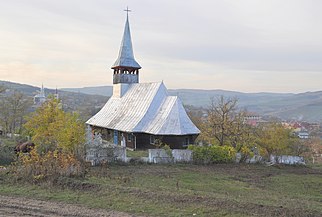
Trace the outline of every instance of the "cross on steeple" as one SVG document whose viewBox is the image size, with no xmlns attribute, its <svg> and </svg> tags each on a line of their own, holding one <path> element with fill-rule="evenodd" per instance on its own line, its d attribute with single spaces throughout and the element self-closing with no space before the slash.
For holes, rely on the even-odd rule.
<svg viewBox="0 0 322 217">
<path fill-rule="evenodd" d="M 128 12 L 127 13 L 127 17 L 128 15 L 128 13 L 132 11 L 128 9 L 128 6 L 124 11 Z"/>
<path fill-rule="evenodd" d="M 113 84 L 126 83 L 128 84 L 133 83 L 138 83 L 139 81 L 139 69 L 141 69 L 141 67 L 136 61 L 134 57 L 132 44 L 130 30 L 128 14 L 131 10 L 130 11 L 128 7 L 123 11 L 127 11 L 127 15 L 125 25 L 123 36 L 120 48 L 119 55 L 117 59 L 111 68 L 114 69 L 113 78 Z"/>
</svg>

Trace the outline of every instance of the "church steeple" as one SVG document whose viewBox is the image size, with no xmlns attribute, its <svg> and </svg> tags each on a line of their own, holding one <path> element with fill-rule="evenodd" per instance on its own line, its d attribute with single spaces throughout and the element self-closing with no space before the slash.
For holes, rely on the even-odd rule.
<svg viewBox="0 0 322 217">
<path fill-rule="evenodd" d="M 130 31 L 128 13 L 130 10 L 129 11 L 128 8 L 125 10 L 127 13 L 127 15 L 123 37 L 120 48 L 119 55 L 112 67 L 113 70 L 114 68 L 113 82 L 114 84 L 123 83 L 138 83 L 139 81 L 139 69 L 141 69 L 141 67 L 136 61 L 134 57 L 132 44 Z"/>
<path fill-rule="evenodd" d="M 43 83 L 39 94 L 41 97 L 45 97 L 45 90 L 43 85 Z"/>
</svg>

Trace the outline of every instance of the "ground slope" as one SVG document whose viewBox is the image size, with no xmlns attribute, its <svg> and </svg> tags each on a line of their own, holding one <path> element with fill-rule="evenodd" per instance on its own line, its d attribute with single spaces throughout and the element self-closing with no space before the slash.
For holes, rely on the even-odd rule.
<svg viewBox="0 0 322 217">
<path fill-rule="evenodd" d="M 101 217 L 130 217 L 135 215 L 130 215 L 123 212 L 108 211 L 104 210 L 97 209 L 93 209 L 64 203 L 44 201 L 21 197 L 17 197 L 3 196 L 0 195 L 0 216 L 10 217 L 31 216 L 53 217 L 66 216 L 89 217 L 94 217 L 92 216 Z"/>
</svg>

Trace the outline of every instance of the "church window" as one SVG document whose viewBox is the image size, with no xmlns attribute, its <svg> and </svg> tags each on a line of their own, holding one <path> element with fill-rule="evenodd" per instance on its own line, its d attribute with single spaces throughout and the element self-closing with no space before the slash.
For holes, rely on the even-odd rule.
<svg viewBox="0 0 322 217">
<path fill-rule="evenodd" d="M 150 138 L 150 144 L 155 144 L 155 141 L 156 139 L 154 135 L 151 135 Z"/>
<path fill-rule="evenodd" d="M 132 139 L 133 136 L 130 134 L 127 135 L 128 142 L 132 142 L 133 137 Z"/>
<path fill-rule="evenodd" d="M 190 140 L 189 137 L 185 137 L 184 143 L 183 146 L 188 146 L 190 144 Z"/>
</svg>

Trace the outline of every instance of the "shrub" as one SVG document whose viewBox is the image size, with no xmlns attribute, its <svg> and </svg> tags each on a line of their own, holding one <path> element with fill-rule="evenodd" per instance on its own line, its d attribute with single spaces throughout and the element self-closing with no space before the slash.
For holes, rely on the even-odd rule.
<svg viewBox="0 0 322 217">
<path fill-rule="evenodd" d="M 239 152 L 241 155 L 241 157 L 240 162 L 244 162 L 248 159 L 251 159 L 254 155 L 254 153 L 252 149 L 248 146 L 241 146 L 243 147 L 238 147 Z"/>
<path fill-rule="evenodd" d="M 10 165 L 14 160 L 15 159 L 14 148 L 16 144 L 16 141 L 14 140 L 0 138 L 0 165 Z"/>
<path fill-rule="evenodd" d="M 236 152 L 234 148 L 229 146 L 219 146 L 215 145 L 207 146 L 199 146 L 189 145 L 188 149 L 193 151 L 193 159 L 195 163 L 209 164 L 216 163 L 225 163 L 232 162 L 235 158 Z"/>
<path fill-rule="evenodd" d="M 76 114 L 67 113 L 62 110 L 59 100 L 53 98 L 47 101 L 26 119 L 28 120 L 24 125 L 26 131 L 31 137 L 32 141 L 36 144 L 34 150 L 27 154 L 20 154 L 17 162 L 13 165 L 11 170 L 17 180 L 23 180 L 35 183 L 45 181 L 52 183 L 54 183 L 55 179 L 62 177 L 83 176 L 85 169 L 82 163 L 83 151 L 84 153 L 83 145 L 85 138 L 84 124 L 80 120 Z"/>
<path fill-rule="evenodd" d="M 11 171 L 16 179 L 33 183 L 37 183 L 41 182 L 46 181 L 50 183 L 54 183 L 58 178 L 63 177 L 83 176 L 85 173 L 85 169 L 80 161 L 73 155 L 69 153 L 65 153 L 56 151 L 50 151 L 43 155 L 38 154 L 38 152 L 34 149 L 28 154 L 20 154 L 19 158 L 11 168 Z"/>
</svg>

